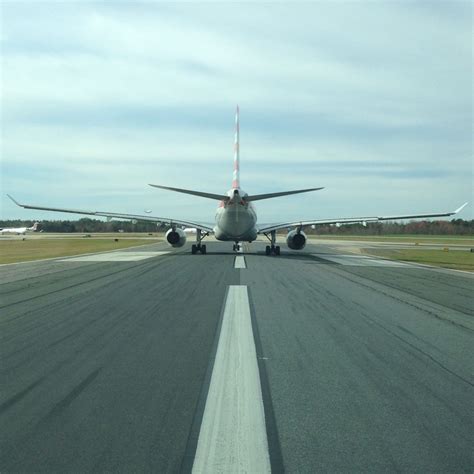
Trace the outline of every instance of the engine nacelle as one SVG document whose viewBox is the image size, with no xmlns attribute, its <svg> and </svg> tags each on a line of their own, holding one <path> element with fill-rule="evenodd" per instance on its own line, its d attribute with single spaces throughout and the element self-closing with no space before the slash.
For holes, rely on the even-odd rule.
<svg viewBox="0 0 474 474">
<path fill-rule="evenodd" d="M 182 247 L 186 242 L 186 236 L 185 232 L 181 229 L 179 228 L 174 229 L 176 230 L 170 229 L 169 229 L 165 235 L 167 242 L 173 247 Z"/>
<path fill-rule="evenodd" d="M 286 239 L 287 245 L 290 249 L 295 250 L 300 250 L 304 248 L 305 247 L 307 238 L 304 232 L 300 231 L 299 233 L 295 230 L 289 232 Z"/>
</svg>

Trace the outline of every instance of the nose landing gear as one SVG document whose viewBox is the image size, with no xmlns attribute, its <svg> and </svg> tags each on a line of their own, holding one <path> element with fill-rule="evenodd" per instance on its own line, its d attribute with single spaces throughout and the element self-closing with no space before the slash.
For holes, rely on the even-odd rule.
<svg viewBox="0 0 474 474">
<path fill-rule="evenodd" d="M 242 251 L 241 250 L 241 244 L 240 246 L 239 242 L 236 242 L 233 246 L 233 251 L 238 252 Z"/>
</svg>

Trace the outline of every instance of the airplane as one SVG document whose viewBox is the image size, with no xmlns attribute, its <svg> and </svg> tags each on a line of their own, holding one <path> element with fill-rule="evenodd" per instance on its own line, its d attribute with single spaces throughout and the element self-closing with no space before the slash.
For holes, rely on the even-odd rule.
<svg viewBox="0 0 474 474">
<path fill-rule="evenodd" d="M 39 222 L 35 222 L 31 227 L 7 228 L 0 228 L 0 232 L 1 234 L 8 233 L 19 235 L 25 235 L 27 231 L 28 232 L 34 232 L 38 230 L 37 228 L 39 224 Z"/>
<path fill-rule="evenodd" d="M 203 239 L 212 234 L 217 240 L 234 242 L 233 251 L 239 251 L 241 242 L 253 242 L 262 234 L 270 241 L 265 250 L 266 255 L 280 255 L 280 246 L 276 245 L 276 231 L 286 229 L 290 229 L 286 237 L 286 245 L 293 250 L 301 250 L 306 246 L 307 238 L 303 229 L 309 226 L 324 224 L 347 224 L 377 222 L 381 221 L 450 216 L 459 212 L 468 204 L 466 203 L 454 211 L 444 212 L 390 216 L 353 217 L 345 218 L 304 220 L 258 225 L 256 212 L 253 203 L 256 201 L 321 190 L 324 187 L 318 187 L 263 194 L 249 194 L 240 187 L 240 174 L 239 107 L 237 106 L 235 117 L 234 158 L 233 177 L 231 189 L 224 194 L 217 194 L 154 184 L 148 185 L 156 188 L 220 201 L 215 216 L 215 224 L 208 224 L 178 219 L 97 211 L 57 208 L 34 205 L 22 204 L 9 195 L 8 196 L 14 203 L 23 208 L 106 217 L 109 221 L 114 218 L 128 219 L 134 221 L 145 221 L 168 225 L 169 229 L 165 235 L 167 242 L 173 247 L 178 248 L 184 246 L 187 239 L 186 230 L 190 228 L 196 229 L 196 243 L 191 246 L 191 254 L 201 253 L 206 255 L 206 245 L 202 243 Z"/>
</svg>

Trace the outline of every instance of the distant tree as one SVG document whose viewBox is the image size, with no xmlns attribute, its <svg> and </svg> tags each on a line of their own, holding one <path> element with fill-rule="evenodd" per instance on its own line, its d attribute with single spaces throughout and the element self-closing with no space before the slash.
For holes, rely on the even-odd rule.
<svg viewBox="0 0 474 474">
<path fill-rule="evenodd" d="M 304 231 L 309 234 L 332 235 L 372 235 L 405 234 L 446 235 L 474 235 L 474 220 L 454 219 L 450 221 L 442 220 L 431 221 L 385 222 L 368 223 L 366 227 L 362 224 L 340 225 L 319 225 L 314 229 L 307 227 Z M 40 220 L 40 229 L 45 232 L 68 233 L 75 232 L 86 233 L 117 232 L 121 230 L 127 232 L 148 233 L 167 230 L 168 226 L 164 224 L 158 224 L 151 222 L 141 222 L 133 223 L 129 221 L 115 220 L 109 221 L 87 218 L 82 218 L 78 220 Z M 0 220 L 0 227 L 31 227 L 35 221 L 31 220 L 16 220 Z M 282 235 L 287 230 L 281 230 Z"/>
</svg>

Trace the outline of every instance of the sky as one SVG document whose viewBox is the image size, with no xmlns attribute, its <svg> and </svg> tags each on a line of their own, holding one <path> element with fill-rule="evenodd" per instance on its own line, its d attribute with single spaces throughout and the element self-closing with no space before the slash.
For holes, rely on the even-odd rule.
<svg viewBox="0 0 474 474">
<path fill-rule="evenodd" d="M 248 2 L 1 1 L 1 60 L 1 219 L 75 219 L 81 216 L 20 209 L 7 199 L 6 192 L 22 202 L 49 206 L 143 214 L 145 209 L 157 216 L 213 222 L 217 202 L 151 188 L 150 183 L 222 193 L 230 188 L 232 177 L 234 115 L 236 104 L 240 105 L 241 187 L 250 194 L 323 186 L 323 191 L 258 202 L 259 222 L 399 214 L 453 210 L 466 201 L 472 201 L 458 217 L 473 219 L 473 140 L 472 3 L 468 1 L 374 1 Z"/>
</svg>

